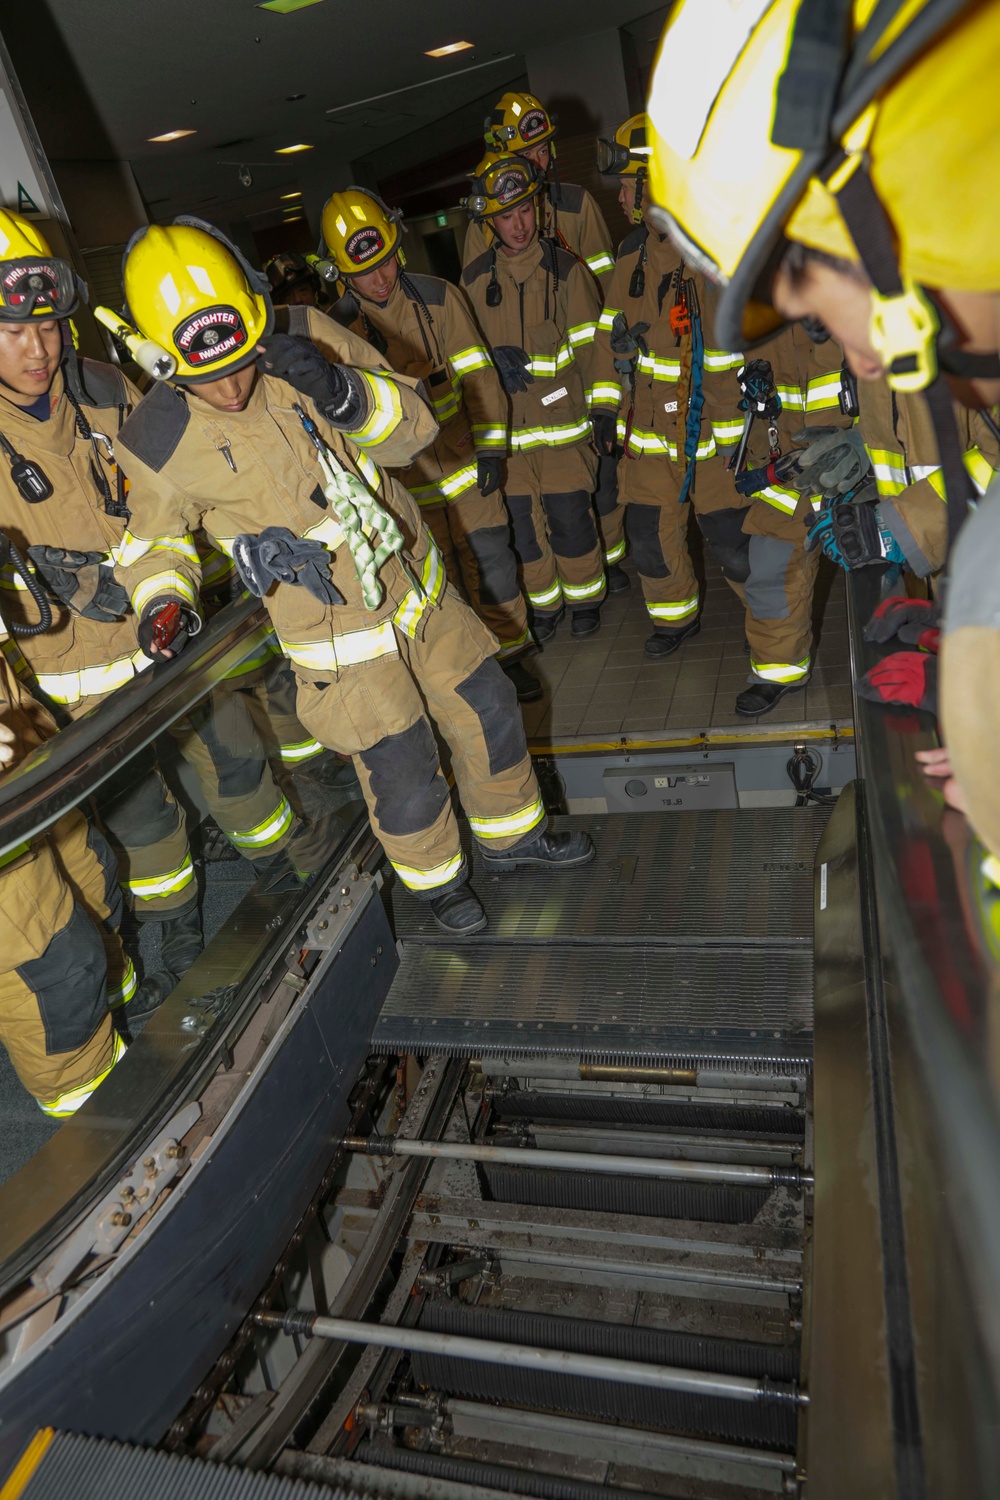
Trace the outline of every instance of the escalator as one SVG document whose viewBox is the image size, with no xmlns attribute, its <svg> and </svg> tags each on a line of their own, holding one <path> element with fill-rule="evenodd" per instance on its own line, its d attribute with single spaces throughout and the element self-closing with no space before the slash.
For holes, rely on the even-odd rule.
<svg viewBox="0 0 1000 1500">
<path fill-rule="evenodd" d="M 472 874 L 491 925 L 471 941 L 447 939 L 390 876 L 357 804 L 348 804 L 328 865 L 310 888 L 246 887 L 199 960 L 94 1097 L 0 1188 L 0 1475 L 23 1459 L 17 1495 L 96 1494 L 345 1494 L 480 1500 L 500 1494 L 577 1499 L 652 1495 L 701 1500 L 765 1496 L 988 1496 L 997 1471 L 996 1208 L 1000 1134 L 992 1090 L 992 981 L 997 913 L 978 875 L 977 857 L 913 770 L 930 721 L 905 723 L 858 704 L 860 773 L 833 806 L 756 791 L 740 804 L 644 813 L 573 811 L 573 774 L 559 823 L 590 828 L 598 857 L 574 877 Z M 239 611 L 214 623 L 199 651 L 109 703 L 121 724 L 81 725 L 0 790 L 0 844 L 8 846 L 81 797 L 206 692 L 247 650 L 260 621 Z M 853 586 L 852 651 L 875 599 Z M 625 750 L 635 781 L 665 750 Z"/>
</svg>

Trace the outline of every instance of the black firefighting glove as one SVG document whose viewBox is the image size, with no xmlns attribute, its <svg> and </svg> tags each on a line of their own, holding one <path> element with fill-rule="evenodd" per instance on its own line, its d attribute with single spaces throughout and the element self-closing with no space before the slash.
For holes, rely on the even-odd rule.
<svg viewBox="0 0 1000 1500">
<path fill-rule="evenodd" d="M 615 358 L 614 362 L 616 371 L 621 375 L 627 377 L 633 369 L 639 352 L 648 353 L 648 345 L 644 337 L 650 326 L 647 322 L 638 322 L 630 327 L 623 312 L 618 312 L 613 320 L 610 338 L 610 345 Z"/>
<path fill-rule="evenodd" d="M 528 384 L 533 383 L 534 377 L 528 368 L 529 357 L 525 350 L 517 346 L 500 345 L 492 348 L 492 356 L 505 390 L 509 395 L 526 391 Z"/>
<path fill-rule="evenodd" d="M 313 401 L 319 414 L 334 427 L 349 430 L 358 426 L 367 410 L 367 397 L 357 375 L 346 367 L 328 362 L 321 350 L 308 339 L 278 333 L 262 342 L 263 352 L 256 363 L 261 372 L 283 380 Z"/>
<path fill-rule="evenodd" d="M 53 597 L 79 615 L 106 624 L 119 619 L 130 609 L 129 593 L 115 580 L 112 567 L 105 561 L 105 554 L 97 551 L 81 551 L 55 546 L 36 545 L 28 548 L 28 557 Z"/>
<path fill-rule="evenodd" d="M 179 602 L 163 596 L 149 603 L 145 608 L 137 629 L 138 642 L 143 653 L 155 663 L 165 663 L 182 651 L 192 636 L 200 632 L 203 623 L 197 613 L 184 606 L 180 606 L 180 626 L 164 648 L 171 654 L 166 656 L 163 649 L 153 651 L 153 645 L 162 613 L 170 604 Z"/>
<path fill-rule="evenodd" d="M 794 467 L 803 482 L 798 486 L 801 491 L 825 496 L 844 495 L 856 489 L 871 470 L 871 462 L 858 428 L 811 427 L 802 429 L 794 434 L 793 442 L 806 445 L 793 450 Z"/>
<path fill-rule="evenodd" d="M 477 458 L 477 484 L 481 495 L 485 497 L 493 493 L 499 488 L 501 481 L 503 458 L 498 455 L 485 455 L 479 454 Z"/>
<path fill-rule="evenodd" d="M 617 445 L 617 413 L 602 411 L 592 411 L 590 418 L 594 441 L 598 451 L 601 456 L 613 455 L 616 451 Z"/>
<path fill-rule="evenodd" d="M 304 587 L 322 603 L 332 605 L 345 604 L 344 597 L 333 584 L 329 570 L 330 554 L 321 542 L 298 537 L 287 527 L 268 527 L 258 535 L 244 533 L 237 536 L 233 544 L 233 559 L 245 587 L 258 597 L 264 597 L 273 583 L 282 583 Z"/>
<path fill-rule="evenodd" d="M 935 601 L 912 598 L 897 594 L 883 600 L 876 608 L 863 632 L 864 640 L 884 645 L 894 637 L 909 645 L 936 652 L 940 635 L 940 605 Z"/>
<path fill-rule="evenodd" d="M 856 685 L 859 696 L 870 701 L 888 706 L 914 708 L 933 713 L 937 713 L 937 656 L 920 651 L 902 651 L 890 654 L 860 678 Z"/>
</svg>

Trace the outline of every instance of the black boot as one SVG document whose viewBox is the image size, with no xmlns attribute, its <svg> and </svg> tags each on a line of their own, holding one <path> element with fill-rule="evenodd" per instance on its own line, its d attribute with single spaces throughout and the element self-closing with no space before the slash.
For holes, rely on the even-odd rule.
<svg viewBox="0 0 1000 1500">
<path fill-rule="evenodd" d="M 608 564 L 606 571 L 607 588 L 608 594 L 616 594 L 629 590 L 632 585 L 628 575 L 618 563 Z"/>
<path fill-rule="evenodd" d="M 585 638 L 597 632 L 600 627 L 600 611 L 597 607 L 593 608 L 574 610 L 571 617 L 571 636 L 575 639 Z"/>
<path fill-rule="evenodd" d="M 556 612 L 551 614 L 535 613 L 532 625 L 532 631 L 536 641 L 540 645 L 545 644 L 553 638 L 559 624 L 563 621 L 565 614 L 565 607 L 561 606 Z"/>
<path fill-rule="evenodd" d="M 644 642 L 644 654 L 651 659 L 664 659 L 672 655 L 685 640 L 697 634 L 700 630 L 700 618 L 696 618 L 687 625 L 675 628 L 655 626 L 653 635 Z"/>
<path fill-rule="evenodd" d="M 429 904 L 436 923 L 441 930 L 452 936 L 471 936 L 485 929 L 488 924 L 488 919 L 477 897 L 468 884 L 463 884 L 445 894 L 430 899 Z"/>
<path fill-rule="evenodd" d="M 735 707 L 737 714 L 748 717 L 757 717 L 770 711 L 782 697 L 791 692 L 804 688 L 808 679 L 804 679 L 793 683 L 782 684 L 769 682 L 754 682 L 736 698 Z"/>
<path fill-rule="evenodd" d="M 485 868 L 492 872 L 507 872 L 522 867 L 539 867 L 555 869 L 572 869 L 588 864 L 595 858 L 596 851 L 588 834 L 583 831 L 556 832 L 545 830 L 530 840 L 502 853 L 490 854 L 483 852 L 482 861 Z"/>
<path fill-rule="evenodd" d="M 541 684 L 526 668 L 519 659 L 514 661 L 502 661 L 500 664 L 505 674 L 514 685 L 519 703 L 536 701 L 542 697 L 543 691 Z"/>
<path fill-rule="evenodd" d="M 201 913 L 197 906 L 189 911 L 161 922 L 161 936 L 159 968 L 145 976 L 142 984 L 125 1009 L 125 1019 L 129 1022 L 143 1019 L 154 1012 L 192 966 L 204 948 Z"/>
</svg>

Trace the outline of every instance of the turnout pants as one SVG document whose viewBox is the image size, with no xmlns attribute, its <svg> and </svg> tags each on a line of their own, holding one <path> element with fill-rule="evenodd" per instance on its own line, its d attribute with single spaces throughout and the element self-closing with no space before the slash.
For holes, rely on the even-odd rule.
<svg viewBox="0 0 1000 1500">
<path fill-rule="evenodd" d="M 94 800 L 98 816 L 116 852 L 121 880 L 138 921 L 164 921 L 191 910 L 197 902 L 197 885 L 188 840 L 184 815 L 166 784 L 151 749 L 136 755 L 99 791 Z"/>
<path fill-rule="evenodd" d="M 421 505 L 421 514 L 444 559 L 447 577 L 456 589 L 464 592 L 478 617 L 500 642 L 499 659 L 510 659 L 522 653 L 530 644 L 526 604 L 517 576 L 517 562 L 512 548 L 510 519 L 499 489 L 484 498 L 475 483 L 452 501 Z"/>
<path fill-rule="evenodd" d="M 101 834 L 76 811 L 67 814 L 0 872 L 0 935 L 5 966 L 0 971 L 0 1038 L 23 1085 L 47 1114 L 62 1118 L 78 1109 L 124 1054 L 125 1045 L 113 1027 L 109 1007 L 125 1003 L 135 991 L 137 979 L 116 932 L 123 904 L 114 859 Z"/>
<path fill-rule="evenodd" d="M 786 684 L 804 681 L 809 675 L 813 640 L 812 619 L 813 596 L 820 550 L 805 551 L 806 523 L 813 516 L 809 501 L 802 499 L 793 515 L 785 514 L 757 496 L 749 508 L 743 526 L 749 537 L 749 572 L 744 589 L 746 609 L 746 631 L 751 650 L 751 679 Z"/>
<path fill-rule="evenodd" d="M 332 749 L 353 756 L 373 826 L 401 882 L 425 900 L 457 888 L 468 874 L 449 788 L 439 760 L 435 730 L 447 744 L 460 798 L 474 835 L 486 850 L 502 852 L 533 836 L 546 817 L 527 748 L 515 691 L 494 657 L 497 641 L 449 586 L 438 607 L 429 612 L 420 641 L 396 631 L 398 653 L 344 669 L 331 680 L 299 680 L 298 715 L 309 731 Z"/>
<path fill-rule="evenodd" d="M 593 609 L 604 600 L 606 589 L 602 551 L 593 498 L 597 472 L 597 456 L 590 447 L 579 444 L 565 447 L 541 447 L 517 452 L 508 459 L 506 495 L 514 531 L 514 547 L 521 569 L 524 590 L 536 616 L 557 614 L 565 603 L 571 609 Z"/>
<path fill-rule="evenodd" d="M 699 609 L 699 590 L 688 547 L 687 530 L 693 510 L 708 545 L 726 577 L 738 592 L 748 576 L 748 540 L 742 529 L 747 504 L 738 493 L 720 455 L 697 462 L 689 501 L 679 502 L 685 471 L 664 455 L 650 453 L 634 459 L 626 455 L 618 464 L 619 493 L 626 508 L 626 526 L 632 555 L 639 575 L 647 610 L 655 626 L 660 629 L 682 628 L 695 618 Z"/>
<path fill-rule="evenodd" d="M 620 562 L 626 553 L 625 527 L 625 506 L 619 497 L 618 472 L 618 460 L 614 455 L 602 454 L 598 457 L 597 480 L 595 502 L 604 563 L 606 567 Z"/>
</svg>

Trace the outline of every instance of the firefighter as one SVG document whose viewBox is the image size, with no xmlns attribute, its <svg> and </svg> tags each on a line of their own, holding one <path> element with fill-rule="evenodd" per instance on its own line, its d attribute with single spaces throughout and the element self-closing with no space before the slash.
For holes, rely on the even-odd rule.
<svg viewBox="0 0 1000 1500">
<path fill-rule="evenodd" d="M 555 166 L 556 122 L 535 96 L 520 91 L 506 92 L 485 122 L 484 142 L 488 150 L 507 156 L 520 156 L 534 164 L 540 175 L 539 229 L 543 237 L 553 239 L 584 262 L 599 281 L 606 282 L 615 267 L 612 240 L 603 216 L 593 196 L 585 188 L 559 181 Z M 468 227 L 463 252 L 463 265 L 469 265 L 495 242 L 494 226 L 474 217 Z"/>
<path fill-rule="evenodd" d="M 75 810 L 65 814 L 46 832 L 0 855 L 0 944 L 4 960 L 0 975 L 0 1038 L 21 1081 L 45 1113 L 57 1119 L 71 1115 L 84 1103 L 125 1053 L 125 1043 L 114 1026 L 110 1010 L 127 1002 L 136 991 L 136 974 L 117 933 L 123 905 L 113 855 L 97 828 Z M 56 733 L 54 720 L 23 687 L 5 658 L 0 656 L 0 773 L 10 768 Z M 0 641 L 8 637 L 0 623 Z"/>
<path fill-rule="evenodd" d="M 402 247 L 402 216 L 373 194 L 353 187 L 334 194 L 323 209 L 322 235 L 339 277 L 354 300 L 356 316 L 349 326 L 383 354 L 393 369 L 423 381 L 440 427 L 434 442 L 397 476 L 420 506 L 422 515 L 444 559 L 448 578 L 457 589 L 463 586 L 476 613 L 500 641 L 499 661 L 515 685 L 520 702 L 540 698 L 541 687 L 519 659 L 531 645 L 526 609 L 510 539 L 510 525 L 501 490 L 507 433 L 507 401 L 496 371 L 462 293 L 443 279 L 407 272 Z"/>
<path fill-rule="evenodd" d="M 542 643 L 551 639 L 569 606 L 572 637 L 580 639 L 598 631 L 606 581 L 593 500 L 597 467 L 597 449 L 590 417 L 590 372 L 600 300 L 593 280 L 579 260 L 538 232 L 537 197 L 541 183 L 537 169 L 525 158 L 492 153 L 484 159 L 472 181 L 467 208 L 491 224 L 492 246 L 464 269 L 462 279 L 510 399 L 511 413 L 506 493 L 524 585 L 532 609 L 534 637 Z"/>
<path fill-rule="evenodd" d="M 265 267 L 271 289 L 271 297 L 275 305 L 300 305 L 319 306 L 321 301 L 321 282 L 319 274 L 308 258 L 296 252 L 281 252 L 270 260 Z"/>
<path fill-rule="evenodd" d="M 29 560 L 51 596 L 56 614 L 50 630 L 3 643 L 11 664 L 64 723 L 80 716 L 147 666 L 126 592 L 114 580 L 111 563 L 120 558 L 128 512 L 124 478 L 115 464 L 115 442 L 122 422 L 141 397 L 116 367 L 76 358 L 68 321 L 83 290 L 68 264 L 56 258 L 31 222 L 0 209 L 0 485 L 0 525 Z M 197 884 L 182 812 L 161 777 L 152 750 L 126 765 L 99 793 L 101 818 L 116 848 L 136 920 L 161 923 L 160 968 L 147 976 L 128 1013 L 135 1019 L 156 1005 L 194 961 L 203 946 Z M 182 751 L 199 774 L 211 810 L 241 853 L 252 859 L 276 854 L 301 831 L 286 799 L 275 786 L 260 743 L 247 747 L 207 705 L 175 727 Z M 0 570 L 0 582 L 11 614 L 25 597 L 23 580 L 8 562 Z"/>
<path fill-rule="evenodd" d="M 435 437 L 436 425 L 413 379 L 391 373 L 367 343 L 312 309 L 291 309 L 277 333 L 267 285 L 218 230 L 198 220 L 139 230 L 125 253 L 125 295 L 141 335 L 166 347 L 178 360 L 174 381 L 155 385 L 124 427 L 119 442 L 132 486 L 128 558 L 118 574 L 130 589 L 143 645 L 155 657 L 152 624 L 166 603 L 180 605 L 187 629 L 196 626 L 200 568 L 189 536 L 198 528 L 235 559 L 246 586 L 262 597 L 299 682 L 297 714 L 309 732 L 330 748 L 353 757 L 375 829 L 403 885 L 424 899 L 444 931 L 461 936 L 483 929 L 487 919 L 473 891 L 434 737 L 435 726 L 450 750 L 455 779 L 486 869 L 571 868 L 594 858 L 587 835 L 549 832 L 512 685 L 493 658 L 498 643 L 447 583 L 439 553 L 406 489 L 379 467 L 403 468 Z"/>
<path fill-rule="evenodd" d="M 637 114 L 620 126 L 613 142 L 599 141 L 599 167 L 619 179 L 621 208 L 634 227 L 621 245 L 598 335 L 593 411 L 616 421 L 625 453 L 619 465 L 619 491 L 627 507 L 627 529 L 654 631 L 644 645 L 647 657 L 663 661 L 700 629 L 700 595 L 687 544 L 690 501 L 699 526 L 725 577 L 745 604 L 751 656 L 750 684 L 734 705 L 740 714 L 757 716 L 808 679 L 812 639 L 811 605 L 817 558 L 806 552 L 805 516 L 811 513 L 790 481 L 779 491 L 773 484 L 759 500 L 738 491 L 731 463 L 746 422 L 746 395 L 738 382 L 744 356 L 709 346 L 715 291 L 682 257 L 669 239 L 646 224 L 648 157 L 645 116 Z M 838 408 L 840 352 L 832 376 L 814 366 L 810 344 L 799 348 L 788 335 L 768 346 L 774 400 L 775 434 L 790 448 L 792 433 Z M 742 459 L 752 468 L 768 463 L 768 421 L 754 428 Z"/>
</svg>

